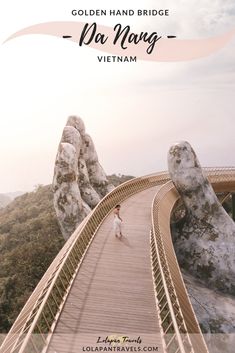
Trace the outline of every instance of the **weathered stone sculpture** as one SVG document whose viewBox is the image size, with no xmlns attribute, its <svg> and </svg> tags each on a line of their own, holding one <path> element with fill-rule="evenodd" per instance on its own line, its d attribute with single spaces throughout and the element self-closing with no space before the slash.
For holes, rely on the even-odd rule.
<svg viewBox="0 0 235 353">
<path fill-rule="evenodd" d="M 112 190 L 113 186 L 109 184 L 103 169 L 99 163 L 93 142 L 90 136 L 86 134 L 84 124 L 81 118 L 74 116 L 70 116 L 64 129 L 58 151 L 55 164 L 53 183 L 54 199 L 54 204 L 58 219 L 64 238 L 67 240 L 79 224 L 106 194 Z"/>
<path fill-rule="evenodd" d="M 235 317 L 235 297 L 232 295 L 222 293 L 211 288 L 206 287 L 201 281 L 183 271 L 184 282 L 185 282 L 189 297 L 192 304 L 198 320 L 202 329 L 203 333 L 207 333 L 204 337 L 208 345 L 209 352 L 214 353 L 234 353 L 235 335 L 234 337 Z"/>
<path fill-rule="evenodd" d="M 172 146 L 169 151 L 168 158 L 168 164 L 170 176 L 184 203 L 186 210 L 186 216 L 184 221 L 182 227 L 175 230 L 175 248 L 179 262 L 188 272 L 205 281 L 207 285 L 227 293 L 235 294 L 235 253 L 234 249 L 235 237 L 235 224 L 220 204 L 208 180 L 204 174 L 194 151 L 188 142 L 181 142 Z"/>
</svg>

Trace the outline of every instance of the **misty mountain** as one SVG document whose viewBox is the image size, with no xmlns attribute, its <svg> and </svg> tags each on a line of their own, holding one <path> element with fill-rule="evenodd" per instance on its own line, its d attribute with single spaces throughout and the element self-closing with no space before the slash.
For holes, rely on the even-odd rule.
<svg viewBox="0 0 235 353">
<path fill-rule="evenodd" d="M 22 195 L 26 192 L 20 191 L 16 191 L 14 192 L 8 192 L 4 194 L 8 196 L 12 199 L 13 200 L 17 197 Z"/>
<path fill-rule="evenodd" d="M 23 194 L 24 194 L 24 192 L 18 191 L 14 192 L 4 193 L 0 193 L 0 209 L 4 208 L 5 207 L 12 201 L 17 197 Z"/>
<path fill-rule="evenodd" d="M 0 194 L 0 209 L 4 208 L 5 207 L 12 201 L 11 197 L 10 197 L 5 194 Z"/>
</svg>

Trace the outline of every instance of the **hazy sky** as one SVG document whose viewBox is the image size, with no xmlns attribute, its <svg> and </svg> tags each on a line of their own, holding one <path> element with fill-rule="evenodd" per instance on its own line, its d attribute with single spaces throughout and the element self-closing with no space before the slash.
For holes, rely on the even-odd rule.
<svg viewBox="0 0 235 353">
<path fill-rule="evenodd" d="M 0 192 L 20 190 L 31 190 L 34 185 L 51 183 L 55 157 L 63 127 L 70 114 L 81 116 L 86 124 L 87 131 L 94 140 L 101 164 L 107 173 L 119 173 L 137 175 L 142 175 L 166 169 L 166 157 L 169 146 L 175 141 L 185 139 L 193 145 L 203 165 L 234 165 L 235 133 L 234 99 L 235 89 L 235 40 L 231 41 L 223 50 L 206 58 L 190 62 L 170 63 L 152 63 L 148 62 L 126 63 L 98 63 L 96 56 L 100 53 L 88 47 L 80 48 L 77 44 L 54 37 L 39 35 L 28 35 L 8 42 L 0 47 L 0 160 L 1 164 L 0 183 Z M 204 38 L 224 33 L 234 27 L 235 19 L 235 7 L 234 0 L 223 0 L 119 1 L 115 2 L 105 1 L 72 1 L 44 0 L 36 3 L 28 0 L 14 1 L 0 3 L 0 43 L 19 29 L 38 23 L 52 21 L 87 21 L 114 26 L 118 22 L 131 25 L 133 31 L 156 31 L 174 34 L 179 38 Z M 116 17 L 83 18 L 71 16 L 71 9 L 81 9 L 140 8 L 144 9 L 169 8 L 170 14 L 169 18 L 137 17 Z"/>
</svg>

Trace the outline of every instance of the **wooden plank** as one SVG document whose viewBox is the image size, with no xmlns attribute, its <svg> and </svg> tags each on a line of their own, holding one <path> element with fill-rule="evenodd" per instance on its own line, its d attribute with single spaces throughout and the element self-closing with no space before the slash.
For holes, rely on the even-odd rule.
<svg viewBox="0 0 235 353">
<path fill-rule="evenodd" d="M 131 197 L 122 204 L 120 213 L 123 219 L 123 228 L 124 238 L 118 239 L 114 236 L 112 227 L 113 215 L 109 215 L 103 223 L 88 251 L 83 263 L 71 289 L 56 327 L 55 332 L 50 344 L 49 351 L 58 353 L 76 351 L 78 352 L 82 345 L 81 338 L 88 333 L 93 334 L 93 344 L 97 335 L 108 336 L 114 334 L 135 335 L 139 336 L 144 335 L 152 338 L 144 345 L 152 344 L 157 342 L 161 352 L 160 342 L 161 343 L 159 323 L 157 317 L 150 262 L 150 241 L 149 236 L 151 224 L 151 203 L 158 188 L 154 187 Z M 71 338 L 71 333 L 76 336 L 75 343 L 66 347 L 63 342 L 65 333 Z"/>
</svg>

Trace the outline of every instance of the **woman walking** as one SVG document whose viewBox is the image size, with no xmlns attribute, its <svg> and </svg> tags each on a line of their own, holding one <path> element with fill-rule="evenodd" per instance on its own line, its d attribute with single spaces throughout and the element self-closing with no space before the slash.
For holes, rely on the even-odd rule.
<svg viewBox="0 0 235 353">
<path fill-rule="evenodd" d="M 120 205 L 116 205 L 114 209 L 114 218 L 113 225 L 116 238 L 117 237 L 122 237 L 122 218 L 120 216 L 120 210 L 121 206 Z"/>
</svg>

